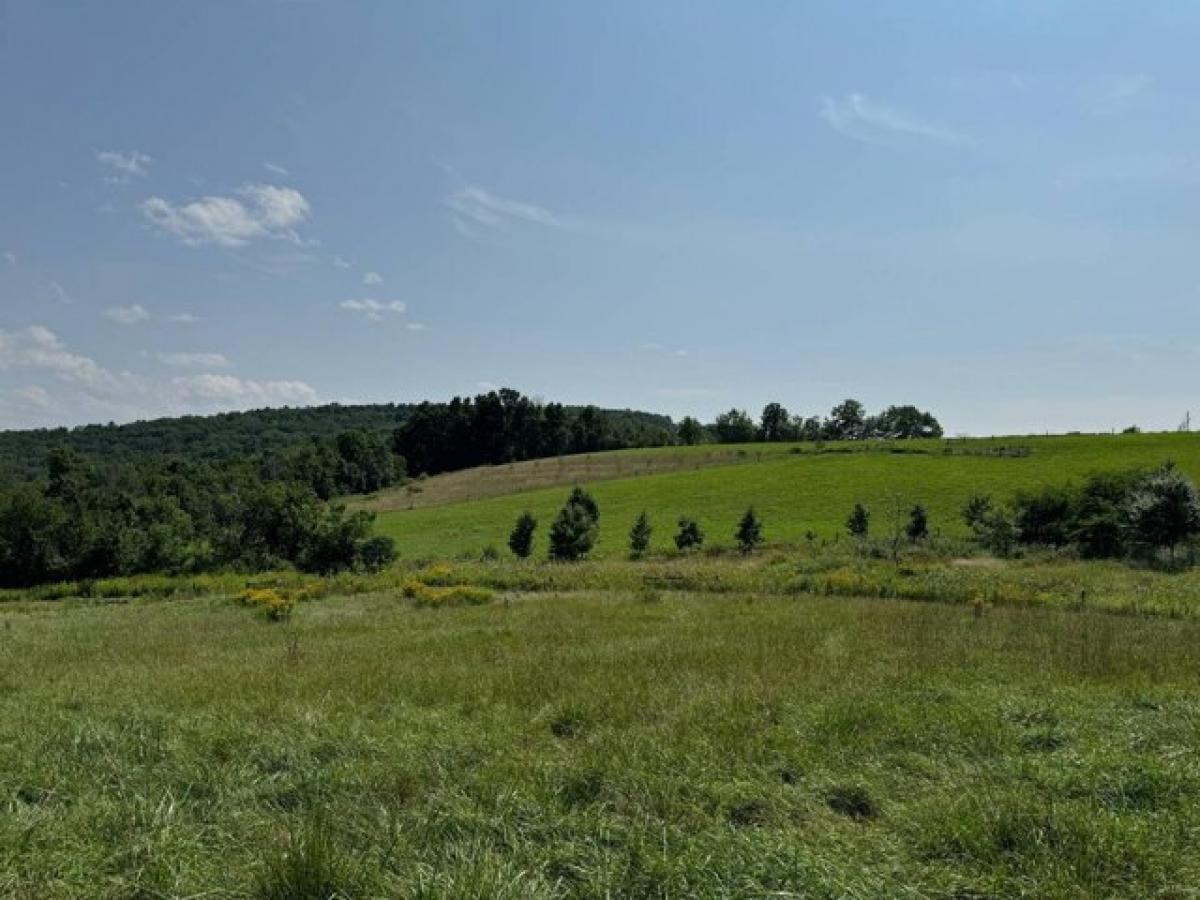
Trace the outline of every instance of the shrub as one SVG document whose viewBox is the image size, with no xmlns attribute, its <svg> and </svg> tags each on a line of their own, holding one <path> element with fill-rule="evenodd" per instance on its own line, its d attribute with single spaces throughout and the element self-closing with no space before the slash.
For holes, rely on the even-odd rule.
<svg viewBox="0 0 1200 900">
<path fill-rule="evenodd" d="M 581 559 L 592 549 L 598 537 L 598 527 L 599 511 L 594 499 L 585 491 L 576 487 L 552 524 L 550 535 L 550 558 L 555 560 L 570 561 Z"/>
<path fill-rule="evenodd" d="M 1073 497 L 1070 488 L 1052 486 L 1033 492 L 1019 492 L 1013 502 L 1013 521 L 1017 541 L 1024 544 L 1060 547 L 1069 542 L 1070 523 L 1073 506 Z"/>
<path fill-rule="evenodd" d="M 704 535 L 699 525 L 694 519 L 684 516 L 677 521 L 679 529 L 674 538 L 675 545 L 680 551 L 700 547 L 704 540 Z"/>
<path fill-rule="evenodd" d="M 910 541 L 915 542 L 927 538 L 929 533 L 927 512 L 922 505 L 917 504 L 910 510 L 908 523 L 905 528 L 905 533 Z"/>
<path fill-rule="evenodd" d="M 455 585 L 443 587 L 429 585 L 415 579 L 410 579 L 401 586 L 401 595 L 414 600 L 417 607 L 471 606 L 486 604 L 494 599 L 494 592 L 486 588 L 469 585 Z"/>
<path fill-rule="evenodd" d="M 1168 464 L 1144 480 L 1131 495 L 1127 504 L 1129 531 L 1136 542 L 1153 549 L 1167 548 L 1173 560 L 1177 545 L 1200 532 L 1200 500 L 1195 485 L 1172 465 Z"/>
<path fill-rule="evenodd" d="M 865 539 L 869 534 L 870 515 L 869 510 L 860 503 L 856 503 L 850 515 L 847 520 L 847 529 L 852 536 L 859 539 Z"/>
<path fill-rule="evenodd" d="M 529 557 L 532 551 L 533 538 L 537 525 L 537 520 L 530 512 L 526 511 L 519 516 L 508 538 L 508 546 L 514 555 L 523 559 Z"/>
<path fill-rule="evenodd" d="M 375 536 L 361 541 L 357 549 L 358 562 L 365 571 L 374 573 L 382 570 L 394 562 L 397 556 L 394 542 L 390 537 L 382 536 Z"/>
<path fill-rule="evenodd" d="M 648 520 L 647 513 L 643 510 L 635 521 L 631 529 L 629 537 L 630 554 L 633 559 L 641 558 L 646 552 L 649 546 L 652 533 L 652 528 Z"/>
<path fill-rule="evenodd" d="M 735 538 L 740 550 L 744 553 L 750 553 L 763 542 L 761 522 L 752 507 L 747 509 L 741 520 L 735 533 Z"/>
<path fill-rule="evenodd" d="M 247 588 L 241 597 L 243 603 L 261 610 L 270 621 L 283 621 L 289 618 L 295 607 L 295 599 L 282 590 L 271 588 Z"/>
</svg>

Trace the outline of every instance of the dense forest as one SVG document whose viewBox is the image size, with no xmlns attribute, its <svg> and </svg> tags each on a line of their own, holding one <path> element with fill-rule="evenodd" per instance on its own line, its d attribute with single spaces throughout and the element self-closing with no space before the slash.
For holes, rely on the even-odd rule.
<svg viewBox="0 0 1200 900">
<path fill-rule="evenodd" d="M 0 432 L 0 484 L 43 478 L 50 452 L 64 446 L 92 459 L 111 463 L 170 458 L 200 462 L 218 462 L 265 456 L 304 445 L 313 438 L 333 438 L 348 431 L 365 431 L 391 438 L 394 431 L 417 410 L 429 408 L 432 404 L 409 405 L 399 404 L 350 405 L 334 404 L 316 407 L 263 409 L 214 415 L 168 418 L 124 424 L 90 425 L 80 427 Z M 594 425 L 589 430 L 605 448 L 672 443 L 675 429 L 669 417 L 644 412 L 558 406 L 566 417 L 574 418 L 581 414 Z M 479 396 L 473 402 L 486 406 L 488 397 L 501 398 L 517 392 L 501 391 Z"/>
</svg>

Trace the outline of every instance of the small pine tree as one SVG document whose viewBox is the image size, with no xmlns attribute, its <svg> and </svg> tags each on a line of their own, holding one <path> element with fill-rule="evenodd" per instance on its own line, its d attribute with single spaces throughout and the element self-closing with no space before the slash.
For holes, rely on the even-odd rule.
<svg viewBox="0 0 1200 900">
<path fill-rule="evenodd" d="M 636 559 L 642 557 L 649 547 L 652 531 L 646 512 L 642 511 L 635 521 L 629 536 L 629 543 L 631 556 Z"/>
<path fill-rule="evenodd" d="M 735 534 L 735 538 L 741 551 L 745 553 L 750 553 L 763 542 L 761 522 L 752 507 L 747 509 L 740 521 Z"/>
<path fill-rule="evenodd" d="M 847 521 L 847 528 L 850 534 L 855 538 L 862 539 L 866 538 L 869 532 L 870 514 L 868 509 L 864 507 L 862 503 L 856 503 L 850 516 Z"/>
<path fill-rule="evenodd" d="M 911 543 L 928 538 L 928 517 L 925 508 L 918 503 L 910 510 L 908 523 L 905 528 L 905 532 Z"/>
<path fill-rule="evenodd" d="M 550 533 L 550 559 L 568 561 L 582 558 L 591 550 L 597 539 L 599 531 L 598 521 L 599 515 L 598 506 L 588 493 L 577 487 L 573 491 L 552 525 Z"/>
<path fill-rule="evenodd" d="M 533 538 L 537 525 L 537 519 L 527 510 L 517 520 L 508 538 L 508 545 L 513 554 L 519 558 L 528 558 L 532 552 Z"/>
<path fill-rule="evenodd" d="M 681 517 L 678 522 L 679 530 L 674 539 L 676 546 L 679 550 L 685 550 L 695 547 L 699 547 L 703 544 L 704 536 L 699 524 L 693 519 L 689 517 Z"/>
</svg>

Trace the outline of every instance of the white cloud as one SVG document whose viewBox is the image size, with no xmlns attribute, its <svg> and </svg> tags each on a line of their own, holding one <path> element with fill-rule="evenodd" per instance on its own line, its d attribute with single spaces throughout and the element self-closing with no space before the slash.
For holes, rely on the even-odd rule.
<svg viewBox="0 0 1200 900">
<path fill-rule="evenodd" d="M 201 321 L 200 317 L 188 312 L 175 314 L 168 317 L 168 321 L 173 323 L 189 325 L 198 323 Z"/>
<path fill-rule="evenodd" d="M 31 422 L 55 424 L 103 421 L 107 419 L 128 420 L 194 412 L 207 412 L 284 404 L 305 405 L 319 402 L 317 390 L 302 380 L 247 380 L 226 374 L 201 373 L 162 380 L 125 372 L 111 372 L 89 357 L 71 352 L 53 331 L 37 325 L 11 332 L 0 330 L 0 372 L 17 371 L 52 378 L 62 386 L 52 394 L 43 386 L 35 383 L 0 393 L 0 423 L 7 427 L 26 427 Z M 210 355 L 215 363 L 220 354 L 193 354 L 196 360 Z M 53 408 L 53 422 L 46 419 L 46 410 Z"/>
<path fill-rule="evenodd" d="M 207 196 L 177 206 L 159 197 L 148 198 L 141 206 L 142 212 L 154 225 L 190 246 L 210 244 L 227 247 L 238 247 L 258 238 L 284 239 L 299 243 L 300 238 L 293 229 L 307 219 L 311 211 L 310 204 L 300 192 L 290 188 L 267 185 L 251 184 L 237 190 L 238 197 Z"/>
<path fill-rule="evenodd" d="M 423 331 L 427 328 L 423 323 L 414 322 L 405 324 L 406 329 L 412 331 Z"/>
<path fill-rule="evenodd" d="M 267 161 L 262 164 L 265 169 L 277 175 L 286 177 L 291 175 L 289 170 L 278 164 L 268 161 Z"/>
<path fill-rule="evenodd" d="M 193 376 L 183 376 L 172 379 L 171 385 L 177 398 L 184 402 L 198 402 L 221 406 L 257 406 L 281 403 L 297 405 L 310 405 L 318 402 L 318 393 L 304 381 L 259 381 L 242 379 L 235 376 L 207 373 Z"/>
<path fill-rule="evenodd" d="M 211 352 L 159 352 L 154 355 L 162 363 L 169 366 L 181 368 L 201 368 L 210 369 L 231 367 L 231 362 L 223 354 Z"/>
<path fill-rule="evenodd" d="M 25 329 L 13 332 L 0 331 L 0 370 L 23 369 L 43 371 L 64 380 L 94 387 L 110 382 L 114 377 L 92 359 L 70 352 L 53 331 L 39 325 L 34 325 Z"/>
<path fill-rule="evenodd" d="M 106 310 L 105 316 L 115 322 L 125 325 L 132 325 L 145 321 L 150 318 L 150 312 L 138 303 L 126 306 L 112 307 Z"/>
<path fill-rule="evenodd" d="M 352 264 L 351 262 L 339 256 L 333 256 L 333 264 L 340 269 L 347 269 L 351 268 Z"/>
<path fill-rule="evenodd" d="M 97 160 L 123 175 L 117 181 L 127 181 L 129 176 L 145 176 L 147 172 L 146 166 L 154 160 L 148 155 L 135 150 L 127 153 L 123 153 L 116 151 L 97 151 L 96 156 Z"/>
<path fill-rule="evenodd" d="M 366 273 L 363 278 L 363 285 L 379 285 L 383 284 L 383 278 L 378 272 L 372 271 Z"/>
<path fill-rule="evenodd" d="M 477 185 L 465 185 L 446 198 L 445 203 L 454 213 L 452 217 L 457 229 L 469 237 L 471 233 L 471 225 L 499 228 L 515 222 L 533 223 L 549 227 L 564 227 L 565 223 L 546 208 L 530 203 L 498 196 Z"/>
<path fill-rule="evenodd" d="M 339 305 L 340 309 L 362 314 L 371 321 L 383 321 L 385 314 L 403 314 L 406 309 L 406 304 L 401 301 L 381 301 L 368 298 L 364 299 L 351 299 L 342 301 Z"/>
<path fill-rule="evenodd" d="M 827 97 L 822 99 L 821 117 L 840 133 L 853 139 L 871 143 L 879 143 L 898 138 L 911 138 L 949 145 L 970 145 L 972 140 L 961 132 L 940 124 L 923 120 L 902 110 L 873 101 L 860 93 L 852 93 L 839 100 Z"/>
<path fill-rule="evenodd" d="M 55 281 L 51 281 L 46 285 L 45 292 L 48 297 L 54 302 L 65 305 L 73 302 L 73 299 L 62 286 L 62 285 Z"/>
<path fill-rule="evenodd" d="M 17 255 L 11 251 L 7 251 L 2 255 L 6 263 L 11 266 L 16 266 L 18 261 Z"/>
</svg>

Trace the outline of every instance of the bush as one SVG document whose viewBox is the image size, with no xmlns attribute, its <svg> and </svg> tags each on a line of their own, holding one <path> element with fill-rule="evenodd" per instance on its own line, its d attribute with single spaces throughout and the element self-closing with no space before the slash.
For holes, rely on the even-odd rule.
<svg viewBox="0 0 1200 900">
<path fill-rule="evenodd" d="M 681 551 L 700 547 L 704 540 L 704 535 L 698 523 L 690 517 L 681 517 L 678 521 L 679 530 L 674 538 L 675 545 Z"/>
<path fill-rule="evenodd" d="M 1154 550 L 1167 548 L 1173 560 L 1176 546 L 1200 532 L 1200 500 L 1195 485 L 1172 465 L 1168 464 L 1144 480 L 1133 492 L 1127 503 L 1128 527 L 1133 540 Z"/>
<path fill-rule="evenodd" d="M 1072 490 L 1064 487 L 1047 487 L 1035 492 L 1019 492 L 1013 502 L 1013 521 L 1017 541 L 1023 544 L 1061 547 L 1069 542 L 1071 517 L 1074 505 Z"/>
<path fill-rule="evenodd" d="M 358 561 L 362 568 L 368 572 L 374 573 L 382 570 L 393 563 L 397 557 L 394 541 L 390 537 L 382 536 L 375 536 L 361 541 L 356 552 Z"/>
<path fill-rule="evenodd" d="M 583 558 L 593 548 L 599 533 L 599 510 L 591 495 L 577 487 L 573 491 L 552 525 L 550 533 L 550 559 L 562 561 L 573 561 Z"/>
<path fill-rule="evenodd" d="M 750 553 L 763 542 L 761 522 L 752 508 L 748 508 L 739 523 L 735 536 L 739 549 L 744 553 Z"/>
<path fill-rule="evenodd" d="M 401 595 L 414 600 L 417 607 L 436 607 L 486 604 L 494 599 L 494 592 L 486 588 L 468 585 L 455 585 L 443 587 L 429 585 L 415 579 L 410 579 L 401 586 Z"/>
<path fill-rule="evenodd" d="M 281 590 L 273 588 L 248 588 L 241 596 L 242 603 L 256 608 L 262 611 L 267 618 L 272 621 L 284 621 L 289 618 L 295 607 L 295 601 L 293 597 Z"/>
<path fill-rule="evenodd" d="M 514 555 L 523 559 L 529 557 L 532 551 L 533 538 L 537 525 L 537 519 L 527 510 L 517 520 L 508 538 L 508 546 Z"/>
<path fill-rule="evenodd" d="M 865 539 L 869 534 L 870 515 L 869 510 L 860 503 L 856 503 L 850 515 L 847 520 L 847 529 L 852 536 L 859 539 Z"/>
<path fill-rule="evenodd" d="M 927 512 L 922 505 L 917 504 L 910 510 L 908 523 L 905 528 L 906 535 L 910 541 L 916 542 L 927 538 L 929 533 Z"/>
<path fill-rule="evenodd" d="M 650 543 L 652 531 L 646 512 L 642 510 L 631 529 L 629 537 L 630 554 L 633 559 L 641 558 L 646 552 Z"/>
</svg>

